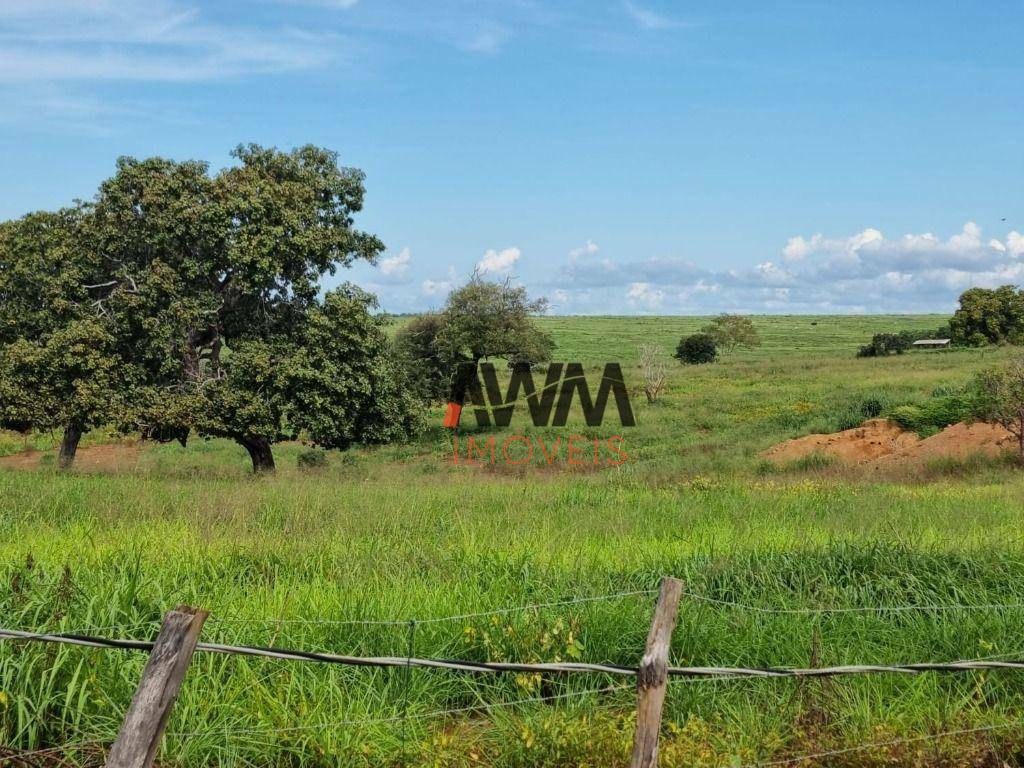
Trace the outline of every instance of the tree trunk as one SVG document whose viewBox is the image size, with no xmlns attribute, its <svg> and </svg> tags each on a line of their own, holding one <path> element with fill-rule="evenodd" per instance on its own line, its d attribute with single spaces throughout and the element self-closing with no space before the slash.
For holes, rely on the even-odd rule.
<svg viewBox="0 0 1024 768">
<path fill-rule="evenodd" d="M 271 443 L 267 439 L 258 437 L 245 437 L 239 439 L 238 442 L 245 447 L 250 456 L 253 466 L 253 471 L 257 474 L 274 472 L 276 468 L 272 451 Z"/>
<path fill-rule="evenodd" d="M 72 466 L 83 432 L 82 428 L 76 424 L 70 424 L 65 427 L 59 452 L 58 461 L 58 465 L 59 469 L 64 470 L 68 469 Z"/>
</svg>

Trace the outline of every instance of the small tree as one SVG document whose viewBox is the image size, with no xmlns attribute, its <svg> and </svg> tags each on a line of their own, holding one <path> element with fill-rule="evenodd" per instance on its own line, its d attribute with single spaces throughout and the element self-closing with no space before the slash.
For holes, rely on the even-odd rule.
<svg viewBox="0 0 1024 768">
<path fill-rule="evenodd" d="M 644 390 L 648 403 L 652 404 L 656 402 L 664 390 L 667 376 L 667 368 L 664 362 L 660 348 L 655 345 L 642 345 L 639 351 L 641 370 L 644 382 Z"/>
<path fill-rule="evenodd" d="M 723 313 L 702 328 L 701 332 L 712 337 L 718 347 L 730 351 L 737 347 L 752 348 L 760 346 L 761 342 L 758 332 L 749 318 L 741 315 Z"/>
<path fill-rule="evenodd" d="M 675 356 L 682 364 L 700 364 L 714 362 L 717 358 L 717 346 L 714 338 L 706 333 L 696 333 L 682 338 L 678 344 Z"/>
<path fill-rule="evenodd" d="M 476 363 L 485 358 L 501 357 L 520 362 L 534 363 L 548 361 L 554 347 L 551 337 L 536 326 L 532 317 L 546 311 L 548 303 L 545 298 L 530 300 L 524 287 L 511 285 L 507 280 L 501 283 L 488 281 L 475 273 L 466 285 L 451 292 L 441 315 L 441 327 L 435 342 L 443 359 L 450 362 L 469 361 Z"/>
<path fill-rule="evenodd" d="M 1019 357 L 1006 365 L 989 368 L 976 375 L 969 389 L 971 400 L 970 412 L 973 419 L 1000 424 L 1017 439 L 1019 454 L 1024 460 L 1024 357 Z"/>
</svg>

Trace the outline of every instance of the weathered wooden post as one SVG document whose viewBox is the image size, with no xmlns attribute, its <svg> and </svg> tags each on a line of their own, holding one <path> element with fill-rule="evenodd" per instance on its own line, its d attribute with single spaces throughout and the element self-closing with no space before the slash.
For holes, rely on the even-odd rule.
<svg viewBox="0 0 1024 768">
<path fill-rule="evenodd" d="M 208 612 L 185 606 L 179 606 L 166 615 L 119 733 L 107 757 L 106 768 L 148 768 L 152 765 L 172 708 L 199 639 L 200 633 Z"/>
<path fill-rule="evenodd" d="M 630 768 L 653 768 L 657 765 L 658 743 L 663 707 L 667 689 L 669 657 L 671 638 L 677 622 L 678 608 L 683 586 L 681 581 L 666 576 L 661 582 L 659 596 L 646 644 L 645 653 L 638 671 L 637 683 L 638 691 L 636 728 Z"/>
</svg>

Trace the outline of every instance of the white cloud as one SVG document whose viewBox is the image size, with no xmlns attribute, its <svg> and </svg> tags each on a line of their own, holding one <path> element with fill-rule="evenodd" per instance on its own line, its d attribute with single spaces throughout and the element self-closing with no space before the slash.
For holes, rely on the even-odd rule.
<svg viewBox="0 0 1024 768">
<path fill-rule="evenodd" d="M 259 29 L 243 25 L 208 22 L 197 8 L 182 6 L 171 0 L 153 0 L 145 4 L 96 0 L 39 0 L 35 2 L 6 1 L 0 9 L 0 35 L 5 42 L 0 49 L 0 81 L 121 80 L 176 81 L 205 80 L 251 74 L 265 74 L 308 69 L 322 66 L 338 58 L 338 51 L 346 49 L 345 40 L 338 35 L 287 28 Z"/>
<path fill-rule="evenodd" d="M 455 286 L 456 282 L 456 271 L 453 266 L 449 266 L 447 272 L 447 279 L 428 279 L 424 280 L 421 285 L 421 291 L 423 295 L 432 297 L 443 296 L 447 296 Z"/>
<path fill-rule="evenodd" d="M 946 239 L 929 232 L 888 238 L 880 229 L 867 228 L 848 236 L 836 237 L 820 234 L 790 237 L 781 249 L 781 259 L 763 259 L 746 268 L 710 269 L 680 258 L 652 258 L 622 263 L 609 259 L 584 259 L 575 248 L 547 290 L 589 289 L 588 302 L 574 301 L 574 311 L 614 312 L 625 304 L 635 310 L 656 311 L 669 307 L 674 311 L 697 314 L 722 311 L 751 312 L 920 312 L 947 311 L 955 306 L 958 295 L 969 287 L 1024 283 L 1024 235 L 1014 230 L 1002 238 L 984 238 L 979 225 L 970 221 Z M 623 297 L 621 285 L 630 286 Z"/>
<path fill-rule="evenodd" d="M 598 245 L 591 240 L 588 239 L 584 245 L 570 250 L 568 254 L 570 262 L 574 262 L 583 257 L 587 256 L 591 256 L 597 253 L 600 249 Z"/>
<path fill-rule="evenodd" d="M 801 236 L 796 236 L 790 238 L 783 250 L 783 255 L 786 260 L 796 261 L 804 258 L 808 255 L 813 252 L 815 246 L 813 242 L 814 237 L 810 243 Z"/>
<path fill-rule="evenodd" d="M 400 282 L 406 280 L 411 259 L 411 253 L 409 248 L 405 246 L 397 255 L 390 257 L 386 257 L 380 260 L 378 266 L 378 270 L 380 274 L 394 282 Z"/>
<path fill-rule="evenodd" d="M 480 274 L 509 274 L 521 257 L 521 250 L 516 247 L 510 247 L 499 251 L 492 249 L 487 250 L 482 258 L 476 265 Z"/>
<path fill-rule="evenodd" d="M 1016 231 L 1011 231 L 1008 235 L 1006 241 L 1006 251 L 1014 258 L 1024 255 L 1024 235 Z"/>
<path fill-rule="evenodd" d="M 623 5 L 627 14 L 630 16 L 640 29 L 647 30 L 661 30 L 670 28 L 680 26 L 679 22 L 673 20 L 665 16 L 637 4 L 631 0 L 624 0 Z"/>
<path fill-rule="evenodd" d="M 656 309 L 660 307 L 665 297 L 665 293 L 662 290 L 653 288 L 649 283 L 643 282 L 635 282 L 630 284 L 626 297 L 632 305 L 642 308 L 650 310 Z"/>
<path fill-rule="evenodd" d="M 422 291 L 424 295 L 431 296 L 446 295 L 451 291 L 453 284 L 449 281 L 437 281 L 430 279 L 425 279 L 422 284 Z"/>
</svg>

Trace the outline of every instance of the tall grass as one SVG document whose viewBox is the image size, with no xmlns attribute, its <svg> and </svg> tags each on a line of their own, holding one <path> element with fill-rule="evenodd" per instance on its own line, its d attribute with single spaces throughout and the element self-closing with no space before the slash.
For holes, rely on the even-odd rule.
<svg viewBox="0 0 1024 768">
<path fill-rule="evenodd" d="M 240 486 L 231 481 L 119 476 L 85 477 L 2 473 L 0 613 L 14 627 L 152 637 L 163 611 L 180 602 L 202 605 L 214 614 L 203 636 L 214 641 L 401 656 L 408 652 L 409 625 L 292 624 L 289 619 L 336 621 L 429 619 L 524 604 L 655 587 L 660 574 L 677 574 L 692 593 L 769 609 L 1017 602 L 1024 593 L 1024 550 L 1020 538 L 1022 485 L 902 487 L 720 482 L 651 490 L 627 480 L 596 484 L 561 478 L 544 483 L 488 482 L 457 475 L 424 481 L 414 491 L 355 478 L 292 477 Z M 629 750 L 631 693 L 593 694 L 440 718 L 420 716 L 430 712 L 581 692 L 623 682 L 604 678 L 469 677 L 440 672 L 403 673 L 199 655 L 174 713 L 170 736 L 164 762 L 176 764 L 433 764 L 440 754 L 454 764 L 472 764 L 472 753 L 496 765 L 616 764 Z M 862 740 L 878 726 L 900 734 L 952 723 L 989 723 L 1016 716 L 1024 697 L 1019 674 L 843 679 L 811 701 L 806 687 L 787 681 L 672 683 L 666 753 L 679 765 L 751 758 L 805 743 L 793 728 L 813 711 L 829 718 L 831 738 Z M 672 651 L 678 664 L 806 665 L 819 636 L 819 663 L 936 661 L 1023 652 L 1024 611 L 776 615 L 715 606 L 685 599 Z M 2 741 L 29 747 L 113 736 L 145 660 L 140 654 L 5 643 L 0 660 Z M 550 660 L 572 658 L 635 664 L 643 647 L 652 596 L 416 625 L 415 654 L 476 659 Z M 361 726 L 347 721 L 392 719 Z"/>
<path fill-rule="evenodd" d="M 481 438 L 623 435 L 630 460 L 622 466 L 453 466 L 447 436 L 436 426 L 416 444 L 328 455 L 328 466 L 300 469 L 301 445 L 278 446 L 278 477 L 251 479 L 244 451 L 223 440 L 149 449 L 127 469 L 104 474 L 0 471 L 0 626 L 151 638 L 164 611 L 184 601 L 212 611 L 204 639 L 381 656 L 416 656 L 529 661 L 572 659 L 637 664 L 654 602 L 650 595 L 441 621 L 434 619 L 587 596 L 653 589 L 664 573 L 683 578 L 687 586 L 672 658 L 677 664 L 782 665 L 917 661 L 1024 655 L 1024 610 L 991 610 L 777 614 L 699 601 L 697 595 L 767 609 L 1024 602 L 1024 481 L 1012 462 L 936 464 L 912 485 L 846 478 L 818 458 L 758 477 L 759 453 L 777 441 L 809 432 L 830 431 L 901 406 L 921 406 L 955 391 L 972 372 L 1009 352 L 976 349 L 857 361 L 855 348 L 877 330 L 935 326 L 934 318 L 791 318 L 757 318 L 765 346 L 709 366 L 675 367 L 657 408 L 634 397 L 638 427 L 589 427 L 577 415 L 567 430 L 533 428 L 520 412 L 509 430 L 466 430 Z M 598 676 L 469 676 L 436 671 L 372 670 L 199 654 L 185 682 L 160 759 L 166 766 L 624 765 L 629 753 L 634 699 L 626 681 Z M 671 683 L 662 765 L 725 765 L 1015 720 L 1024 714 L 1024 677 L 1010 671 L 947 676 L 843 678 L 825 683 L 764 680 Z M 140 654 L 0 641 L 0 743 L 27 749 L 113 737 L 146 659 Z M 560 358 L 594 365 L 622 359 L 629 378 L 640 341 L 671 347 L 698 318 L 549 318 Z M 836 766 L 980 762 L 1021 749 L 1019 729 L 833 757 Z M 20 436 L 1 436 L 0 454 L 19 451 Z M 591 692 L 625 682 L 627 691 Z"/>
</svg>

